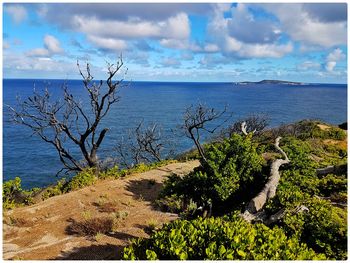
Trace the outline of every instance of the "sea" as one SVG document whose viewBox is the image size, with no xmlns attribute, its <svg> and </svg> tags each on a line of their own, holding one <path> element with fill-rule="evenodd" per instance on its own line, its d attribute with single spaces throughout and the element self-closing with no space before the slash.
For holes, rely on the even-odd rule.
<svg viewBox="0 0 350 263">
<path fill-rule="evenodd" d="M 107 127 L 109 130 L 98 154 L 100 158 L 114 158 L 115 152 L 114 148 L 118 141 L 127 138 L 141 121 L 146 125 L 157 124 L 161 129 L 162 135 L 172 146 L 176 154 L 193 148 L 192 141 L 182 134 L 180 128 L 183 122 L 183 115 L 187 107 L 201 103 L 220 112 L 227 106 L 227 112 L 233 116 L 223 125 L 227 125 L 252 114 L 264 114 L 269 116 L 271 127 L 306 119 L 317 119 L 336 125 L 347 121 L 347 84 L 316 84 L 300 85 L 258 84 L 238 85 L 231 83 L 168 82 L 140 82 L 134 81 L 126 83 L 118 91 L 119 101 L 111 107 L 110 112 L 101 123 L 101 127 Z M 74 97 L 82 101 L 85 108 L 90 106 L 81 80 L 8 79 L 3 79 L 3 180 L 13 179 L 18 176 L 22 179 L 22 188 L 27 189 L 34 187 L 42 187 L 55 183 L 59 178 L 55 175 L 62 167 L 55 149 L 50 145 L 43 141 L 27 127 L 13 123 L 8 106 L 17 107 L 17 99 L 24 100 L 33 94 L 34 89 L 39 92 L 47 88 L 50 92 L 52 101 L 62 98 L 62 87 L 66 86 Z M 73 148 L 71 154 L 80 154 Z M 208 136 L 204 135 L 203 140 L 209 140 Z"/>
</svg>

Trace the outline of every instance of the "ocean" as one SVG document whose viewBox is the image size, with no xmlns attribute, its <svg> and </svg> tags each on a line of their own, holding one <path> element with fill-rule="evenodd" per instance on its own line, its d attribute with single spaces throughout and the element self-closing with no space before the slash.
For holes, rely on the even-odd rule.
<svg viewBox="0 0 350 263">
<path fill-rule="evenodd" d="M 113 156 L 113 148 L 120 137 L 127 137 L 129 129 L 135 128 L 138 123 L 143 120 L 145 124 L 154 123 L 161 125 L 164 137 L 171 141 L 178 153 L 189 149 L 193 146 L 190 140 L 176 132 L 181 123 L 185 109 L 200 102 L 219 111 L 227 105 L 228 111 L 233 113 L 230 123 L 245 116 L 256 113 L 263 113 L 269 115 L 271 127 L 304 119 L 317 119 L 334 124 L 339 124 L 347 120 L 347 85 L 337 84 L 315 84 L 295 86 L 289 85 L 258 85 L 254 84 L 244 85 L 235 85 L 231 83 L 216 83 L 132 82 L 119 91 L 120 101 L 113 105 L 109 113 L 101 124 L 110 129 L 101 147 L 99 156 Z M 53 100 L 62 96 L 61 87 L 64 82 L 73 95 L 87 104 L 82 82 L 78 80 L 42 80 L 4 79 L 3 87 L 3 180 L 9 180 L 17 176 L 21 177 L 23 188 L 42 187 L 54 183 L 59 179 L 55 175 L 62 166 L 54 149 L 35 135 L 34 136 L 29 128 L 15 124 L 9 121 L 9 112 L 6 105 L 15 106 L 17 95 L 24 99 L 33 94 L 33 88 L 40 90 L 46 87 L 51 91 Z"/>
</svg>

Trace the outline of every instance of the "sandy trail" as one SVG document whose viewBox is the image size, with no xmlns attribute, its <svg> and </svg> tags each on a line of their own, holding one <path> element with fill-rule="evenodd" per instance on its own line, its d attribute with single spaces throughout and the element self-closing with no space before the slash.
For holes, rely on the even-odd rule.
<svg viewBox="0 0 350 263">
<path fill-rule="evenodd" d="M 154 207 L 154 201 L 157 197 L 162 186 L 162 181 L 171 173 L 180 174 L 186 174 L 199 165 L 199 161 L 190 161 L 183 163 L 173 163 L 147 172 L 130 175 L 124 178 L 112 180 L 102 180 L 91 186 L 66 194 L 50 198 L 35 205 L 15 209 L 4 213 L 3 222 L 3 259 L 26 259 L 30 260 L 51 259 L 89 259 L 93 260 L 110 259 L 118 259 L 123 248 L 129 244 L 129 240 L 136 237 L 147 237 L 148 235 L 145 231 L 149 225 L 159 225 L 177 218 L 176 214 L 161 212 Z M 88 218 L 110 216 L 111 213 L 101 211 L 101 207 L 96 204 L 103 202 L 112 203 L 116 211 L 123 216 L 118 223 L 117 229 L 114 233 L 92 237 L 83 237 L 70 234 L 67 229 L 73 219 L 78 221 Z"/>
</svg>

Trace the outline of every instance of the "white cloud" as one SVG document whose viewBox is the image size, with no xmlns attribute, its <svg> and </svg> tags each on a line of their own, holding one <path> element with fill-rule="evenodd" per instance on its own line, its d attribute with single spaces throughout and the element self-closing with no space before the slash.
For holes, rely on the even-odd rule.
<svg viewBox="0 0 350 263">
<path fill-rule="evenodd" d="M 35 48 L 37 49 L 33 49 L 27 52 L 26 53 L 27 56 L 36 57 L 46 57 L 50 55 L 49 51 L 47 50 L 49 49 L 41 48 Z"/>
<path fill-rule="evenodd" d="M 208 53 L 213 52 L 217 52 L 219 51 L 219 47 L 215 44 L 209 43 L 210 44 L 206 44 L 204 47 L 204 51 L 206 52 L 210 52 Z"/>
<path fill-rule="evenodd" d="M 37 48 L 30 50 L 27 52 L 26 53 L 27 56 L 38 57 L 50 57 L 57 54 L 63 54 L 64 52 L 65 51 L 61 48 L 59 40 L 54 37 L 55 36 L 49 35 L 45 35 L 44 40 L 44 48 Z"/>
<path fill-rule="evenodd" d="M 5 6 L 5 10 L 11 17 L 13 21 L 17 24 L 18 24 L 24 21 L 28 16 L 27 11 L 24 7 L 24 6 L 16 4 L 6 4 Z"/>
<path fill-rule="evenodd" d="M 318 19 L 306 11 L 308 10 L 303 8 L 303 4 L 299 3 L 286 3 L 284 4 L 262 4 L 261 6 L 266 10 L 276 16 L 280 21 L 282 30 L 290 36 L 293 40 L 301 42 L 308 45 L 319 45 L 325 47 L 331 47 L 335 45 L 343 44 L 347 44 L 347 26 L 346 21 L 339 21 L 329 22 Z"/>
<path fill-rule="evenodd" d="M 60 43 L 56 38 L 51 35 L 45 35 L 44 40 L 44 45 L 50 53 L 55 54 L 63 53 L 63 49 L 60 47 Z"/>
<path fill-rule="evenodd" d="M 242 47 L 242 43 L 234 38 L 232 37 L 226 36 L 225 38 L 224 45 L 223 47 L 226 52 L 238 52 Z"/>
<path fill-rule="evenodd" d="M 177 67 L 181 65 L 181 63 L 178 59 L 169 57 L 170 58 L 164 58 L 161 62 L 162 65 L 166 67 Z"/>
<path fill-rule="evenodd" d="M 325 69 L 329 72 L 333 72 L 335 67 L 336 66 L 338 61 L 344 60 L 346 56 L 343 53 L 341 49 L 337 48 L 330 53 L 328 55 L 326 59 Z"/>
<path fill-rule="evenodd" d="M 265 58 L 263 57 L 275 58 L 279 58 L 293 51 L 293 47 L 292 43 L 287 43 L 289 44 L 283 44 L 279 45 L 275 44 L 246 44 L 237 52 L 239 56 L 244 57 Z"/>
<path fill-rule="evenodd" d="M 119 51 L 124 50 L 127 48 L 127 44 L 126 41 L 118 39 L 111 38 L 107 38 L 94 36 L 92 35 L 93 36 L 88 36 L 88 40 L 100 48 L 105 49 L 116 51 Z"/>
<path fill-rule="evenodd" d="M 325 67 L 328 72 L 332 72 L 335 67 L 337 63 L 334 61 L 328 61 L 325 66 Z"/>
<path fill-rule="evenodd" d="M 182 49 L 187 47 L 183 46 L 186 42 L 190 35 L 190 25 L 188 16 L 184 13 L 180 13 L 162 21 L 149 21 L 134 17 L 126 21 L 118 20 L 102 20 L 95 17 L 88 17 L 80 15 L 76 15 L 72 18 L 74 27 L 77 31 L 85 33 L 90 41 L 97 46 L 101 48 L 105 48 L 115 50 L 125 49 L 127 44 L 126 41 L 133 39 L 143 39 L 147 38 L 154 39 L 161 39 L 161 45 Z"/>
<path fill-rule="evenodd" d="M 232 18 L 227 19 L 227 26 L 229 35 L 238 40 L 247 43 L 271 43 L 277 40 L 281 36 L 281 31 L 278 27 L 276 22 L 268 18 L 260 19 L 256 19 L 252 13 L 248 9 L 246 4 L 239 3 L 236 7 L 231 9 Z"/>
<path fill-rule="evenodd" d="M 297 69 L 301 71 L 308 70 L 315 70 L 319 69 L 321 65 L 319 65 L 321 64 L 316 62 L 310 61 L 304 61 L 304 62 L 297 66 Z"/>
<path fill-rule="evenodd" d="M 342 50 L 339 48 L 337 48 L 331 52 L 327 57 L 327 61 L 339 61 L 345 59 L 345 54 L 343 54 Z"/>
<path fill-rule="evenodd" d="M 248 10 L 244 4 L 240 4 L 236 7 L 232 7 L 231 10 L 233 14 L 232 17 L 225 17 L 218 6 L 213 17 L 208 26 L 208 34 L 216 37 L 212 39 L 212 40 L 223 54 L 235 57 L 242 58 L 279 58 L 293 51 L 293 44 L 290 42 L 286 44 L 278 44 L 276 40 L 281 32 L 279 29 L 269 22 L 263 26 L 264 30 L 258 25 L 260 21 L 256 21 L 253 15 Z M 249 27 L 245 29 L 245 27 L 248 22 Z M 258 31 L 265 31 L 268 33 L 262 33 Z M 252 39 L 258 35 L 258 37 L 254 40 Z M 247 34 L 243 33 L 246 29 Z M 257 30 L 256 34 L 254 30 Z"/>
<path fill-rule="evenodd" d="M 159 43 L 163 46 L 169 48 L 184 50 L 195 51 L 193 52 L 198 52 L 202 51 L 202 48 L 198 45 L 195 43 L 191 42 L 187 40 L 171 39 L 161 39 Z"/>
<path fill-rule="evenodd" d="M 168 47 L 180 49 L 185 49 L 189 46 L 188 41 L 190 34 L 190 25 L 188 16 L 184 13 L 179 13 L 164 20 L 158 21 L 145 20 L 138 17 L 129 17 L 127 21 L 114 19 L 104 20 L 95 16 L 74 15 L 72 19 L 73 28 L 78 31 L 86 34 L 89 41 L 99 48 L 118 51 L 127 49 L 128 45 L 127 40 L 148 39 L 160 39 L 161 45 Z"/>
</svg>

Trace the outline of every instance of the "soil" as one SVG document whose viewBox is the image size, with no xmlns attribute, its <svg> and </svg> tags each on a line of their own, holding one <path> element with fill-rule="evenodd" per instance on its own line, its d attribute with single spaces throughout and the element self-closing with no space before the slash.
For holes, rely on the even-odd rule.
<svg viewBox="0 0 350 263">
<path fill-rule="evenodd" d="M 119 179 L 102 180 L 91 186 L 66 194 L 50 198 L 37 204 L 4 212 L 3 221 L 3 259 L 10 259 L 41 260 L 48 259 L 89 260 L 120 259 L 123 248 L 129 244 L 131 239 L 139 237 L 148 237 L 151 228 L 158 227 L 165 223 L 176 219 L 178 215 L 161 211 L 155 206 L 155 201 L 161 189 L 163 180 L 172 173 L 181 175 L 189 173 L 195 167 L 199 165 L 199 161 L 189 161 L 184 163 L 174 163 L 146 172 L 132 175 Z M 81 222 L 88 219 L 100 217 L 116 218 L 117 226 L 113 231 L 103 234 L 99 233 L 93 236 L 79 236 L 68 231 L 73 222 Z"/>
<path fill-rule="evenodd" d="M 318 127 L 322 130 L 327 130 L 331 128 L 330 126 L 323 124 L 317 124 Z"/>
</svg>

